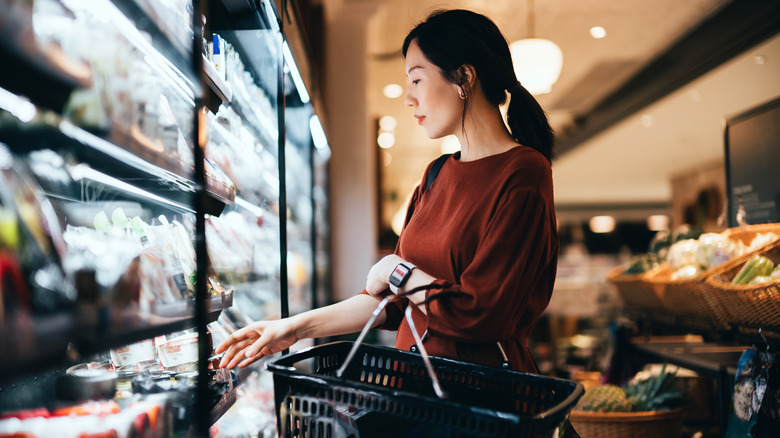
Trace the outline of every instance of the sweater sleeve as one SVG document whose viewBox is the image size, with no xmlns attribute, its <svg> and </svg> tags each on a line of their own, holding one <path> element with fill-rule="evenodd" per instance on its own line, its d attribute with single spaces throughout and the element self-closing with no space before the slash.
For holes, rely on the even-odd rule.
<svg viewBox="0 0 780 438">
<path fill-rule="evenodd" d="M 510 186 L 499 199 L 472 261 L 460 275 L 460 284 L 454 284 L 444 290 L 432 290 L 427 293 L 428 330 L 435 335 L 465 342 L 491 342 L 506 339 L 513 335 L 519 320 L 528 308 L 530 299 L 549 300 L 551 292 L 537 286 L 544 275 L 554 275 L 555 269 L 550 268 L 557 260 L 558 242 L 552 199 L 544 196 L 536 188 L 525 186 Z M 532 294 L 541 294 L 546 296 L 532 298 Z"/>
<path fill-rule="evenodd" d="M 387 304 L 385 311 L 386 319 L 384 323 L 376 328 L 383 330 L 397 330 L 401 323 L 404 317 L 403 311 L 408 300 L 405 298 L 397 299 Z M 411 198 L 407 207 L 403 228 L 405 229 L 411 218 L 414 210 L 418 203 L 423 193 L 422 184 L 419 184 L 414 190 Z M 429 165 L 424 174 L 423 181 L 427 178 L 431 165 Z M 368 294 L 365 288 L 360 294 Z M 395 253 L 398 254 L 398 248 L 396 247 Z M 391 293 L 388 288 L 387 293 Z"/>
</svg>

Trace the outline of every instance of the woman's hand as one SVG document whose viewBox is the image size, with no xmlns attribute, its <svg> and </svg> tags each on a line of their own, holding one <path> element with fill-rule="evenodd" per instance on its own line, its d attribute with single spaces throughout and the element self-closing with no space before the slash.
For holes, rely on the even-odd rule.
<svg viewBox="0 0 780 438">
<path fill-rule="evenodd" d="M 367 275 L 366 290 L 370 295 L 377 297 L 389 287 L 389 278 L 396 266 L 405 260 L 395 254 L 391 254 L 383 258 L 372 267 Z"/>
<path fill-rule="evenodd" d="M 293 345 L 299 338 L 296 333 L 296 326 L 291 317 L 279 320 L 259 321 L 238 330 L 231 335 L 221 344 L 217 348 L 215 352 L 219 354 L 226 351 L 218 367 L 232 369 L 237 365 L 241 368 L 250 365 L 263 357 L 283 351 Z"/>
</svg>

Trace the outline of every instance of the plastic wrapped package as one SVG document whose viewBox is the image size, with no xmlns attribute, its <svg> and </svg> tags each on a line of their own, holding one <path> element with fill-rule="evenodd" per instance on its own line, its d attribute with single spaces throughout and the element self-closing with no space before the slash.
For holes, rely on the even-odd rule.
<svg viewBox="0 0 780 438">
<path fill-rule="evenodd" d="M 698 245 L 696 249 L 696 259 L 699 264 L 706 269 L 710 269 L 720 265 L 742 254 L 744 250 L 741 243 L 730 239 L 722 234 L 714 233 L 704 233 L 698 239 Z"/>
<path fill-rule="evenodd" d="M 672 269 L 676 270 L 687 265 L 697 265 L 698 263 L 697 257 L 698 241 L 693 239 L 685 239 L 671 245 L 667 255 L 667 261 Z"/>
</svg>

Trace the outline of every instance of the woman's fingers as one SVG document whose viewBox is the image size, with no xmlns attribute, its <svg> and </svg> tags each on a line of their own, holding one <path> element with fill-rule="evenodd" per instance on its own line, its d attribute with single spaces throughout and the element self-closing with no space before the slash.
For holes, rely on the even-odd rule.
<svg viewBox="0 0 780 438">
<path fill-rule="evenodd" d="M 220 344 L 215 351 L 216 355 L 228 349 L 232 345 L 246 338 L 256 338 L 260 336 L 262 328 L 258 322 L 254 324 L 251 324 L 238 330 L 233 333 Z"/>
<path fill-rule="evenodd" d="M 238 364 L 238 368 L 243 368 L 250 365 L 264 357 L 264 355 L 257 355 L 251 358 L 247 358 Z"/>
<path fill-rule="evenodd" d="M 262 352 L 262 350 L 269 344 L 270 336 L 268 332 L 264 332 L 253 344 L 246 349 L 245 355 L 248 359 L 257 356 L 263 357 L 269 353 L 263 354 L 257 354 Z"/>
<path fill-rule="evenodd" d="M 241 339 L 244 335 L 243 328 L 233 333 L 229 336 L 219 345 L 215 351 L 216 354 L 219 354 L 225 351 Z"/>
<path fill-rule="evenodd" d="M 237 343 L 233 344 L 226 352 L 220 362 L 220 367 L 225 367 L 232 368 L 238 361 L 233 360 L 238 356 L 239 360 L 243 358 L 245 348 L 251 344 L 251 340 L 242 340 Z"/>
</svg>

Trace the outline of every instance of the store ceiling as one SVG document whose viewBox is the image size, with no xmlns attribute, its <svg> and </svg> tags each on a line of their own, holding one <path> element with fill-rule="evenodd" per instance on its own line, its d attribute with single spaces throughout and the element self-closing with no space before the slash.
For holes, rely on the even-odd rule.
<svg viewBox="0 0 780 438">
<path fill-rule="evenodd" d="M 751 0 L 740 2 L 729 0 L 536 0 L 531 2 L 520 0 L 316 0 L 332 10 L 351 7 L 376 8 L 368 24 L 368 117 L 374 121 L 387 114 L 397 119 L 395 146 L 383 152 L 385 165 L 382 169 L 382 201 L 384 222 L 404 205 L 407 194 L 416 186 L 426 165 L 441 153 L 441 140 L 428 139 L 412 117 L 412 110 L 403 104 L 403 97 L 390 99 L 381 94 L 385 85 L 395 83 L 405 87 L 404 63 L 399 49 L 407 32 L 435 9 L 464 8 L 485 14 L 495 21 L 510 42 L 528 36 L 529 3 L 534 6 L 535 36 L 553 40 L 563 50 L 563 71 L 550 94 L 537 96 L 557 132 L 562 153 L 553 166 L 557 208 L 575 218 L 604 212 L 635 219 L 650 212 L 666 212 L 670 201 L 670 178 L 695 168 L 720 164 L 723 159 L 722 124 L 725 118 L 780 94 L 780 44 L 775 37 L 754 38 L 746 43 L 732 43 L 750 30 L 757 20 L 771 21 L 762 32 L 778 32 L 778 18 L 754 18 L 748 26 L 739 14 L 769 4 Z M 693 50 L 675 52 L 681 41 L 691 41 L 704 24 L 719 20 L 719 26 L 710 26 L 710 34 L 699 35 Z M 731 51 L 726 60 L 748 48 L 752 51 L 729 63 L 713 62 L 722 46 Z M 604 26 L 607 37 L 594 40 L 589 32 L 592 26 Z M 673 80 L 666 70 L 673 71 L 681 63 L 690 69 Z M 632 93 L 633 107 L 614 104 Z M 721 72 L 703 74 L 716 66 Z M 738 4 L 743 10 L 732 14 Z M 651 85 L 654 76 L 661 78 Z"/>
</svg>

